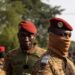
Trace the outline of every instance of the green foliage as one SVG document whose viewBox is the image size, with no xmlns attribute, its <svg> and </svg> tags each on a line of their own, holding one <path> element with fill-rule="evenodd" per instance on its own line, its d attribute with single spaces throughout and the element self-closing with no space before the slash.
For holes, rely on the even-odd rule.
<svg viewBox="0 0 75 75">
<path fill-rule="evenodd" d="M 0 24 L 2 24 L 0 27 L 1 27 L 1 31 L 0 32 L 1 32 L 0 37 L 0 44 L 5 45 L 8 51 L 9 50 L 10 50 L 14 48 L 18 47 L 19 43 L 18 45 L 17 32 L 18 23 L 20 22 L 22 14 L 24 13 L 25 9 L 25 5 L 23 5 L 21 1 L 13 1 L 13 2 L 10 0 L 5 0 L 5 6 L 6 10 L 4 11 L 2 11 L 0 12 L 1 14 L 0 18 L 1 20 Z M 2 16 L 3 17 L 4 15 L 5 19 L 3 20 Z M 3 26 L 5 27 L 2 27 Z"/>
<path fill-rule="evenodd" d="M 4 0 L 6 1 L 2 4 L 4 5 L 0 4 L 0 6 L 5 8 L 5 10 L 1 10 L 0 8 L 0 15 L 1 13 L 0 18 L 0 25 L 1 29 L 0 34 L 1 32 L 0 37 L 0 44 L 2 44 L 6 46 L 7 47 L 7 51 L 8 50 L 18 47 L 19 43 L 18 45 L 18 40 L 16 34 L 17 36 L 17 30 L 18 24 L 22 19 L 29 19 L 33 21 L 35 23 L 38 30 L 37 37 L 38 44 L 42 47 L 46 48 L 47 46 L 47 35 L 48 37 L 47 33 L 47 29 L 49 24 L 48 20 L 51 18 L 56 16 L 57 15 L 61 15 L 61 12 L 65 9 L 60 9 L 61 7 L 59 6 L 51 7 L 51 5 L 48 5 L 43 3 L 39 0 Z M 1 27 L 4 26 L 3 28 Z M 23 18 L 22 17 L 23 15 Z"/>
<path fill-rule="evenodd" d="M 0 33 L 0 44 L 4 45 L 7 49 L 8 50 L 10 50 L 14 48 L 18 47 L 18 40 L 16 34 L 17 36 L 17 28 L 16 28 L 12 26 L 10 27 L 11 26 L 4 28 L 4 29 L 2 33 L 1 35 Z"/>
<path fill-rule="evenodd" d="M 19 17 L 17 13 L 13 10 L 10 11 L 9 9 L 6 13 L 7 15 L 8 25 L 12 25 L 16 26 L 17 24 L 18 19 L 19 21 Z M 13 14 L 13 15 L 12 16 L 12 14 Z"/>
<path fill-rule="evenodd" d="M 18 25 L 18 24 L 21 19 L 22 14 L 23 14 L 25 9 L 24 6 L 21 1 L 16 1 L 9 3 L 7 6 L 6 16 L 7 16 L 6 20 L 8 21 L 8 25 L 14 25 L 14 26 Z"/>
</svg>

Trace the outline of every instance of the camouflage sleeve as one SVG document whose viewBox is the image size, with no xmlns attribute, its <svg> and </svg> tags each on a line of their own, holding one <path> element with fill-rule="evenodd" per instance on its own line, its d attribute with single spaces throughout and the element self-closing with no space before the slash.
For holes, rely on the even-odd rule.
<svg viewBox="0 0 75 75">
<path fill-rule="evenodd" d="M 6 75 L 12 75 L 12 68 L 11 63 L 8 57 L 5 58 L 5 63 Z"/>
<path fill-rule="evenodd" d="M 13 49 L 15 50 L 11 50 L 6 54 L 5 59 L 5 64 L 6 72 L 7 74 L 5 75 L 13 75 L 12 72 L 13 68 L 12 67 L 12 63 L 11 59 L 15 54 L 16 56 L 16 54 L 18 51 L 18 49 Z"/>
<path fill-rule="evenodd" d="M 42 64 L 38 61 L 34 66 L 32 71 L 32 75 L 53 75 L 51 70 L 49 66 L 49 64 L 44 65 L 46 64 Z"/>
<path fill-rule="evenodd" d="M 5 63 L 4 58 L 0 58 L 0 75 L 6 75 L 5 66 L 4 61 Z"/>
</svg>

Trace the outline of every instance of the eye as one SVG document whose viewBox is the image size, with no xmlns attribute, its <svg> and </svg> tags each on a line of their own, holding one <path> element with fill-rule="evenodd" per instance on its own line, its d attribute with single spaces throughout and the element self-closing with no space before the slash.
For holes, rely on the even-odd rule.
<svg viewBox="0 0 75 75">
<path fill-rule="evenodd" d="M 66 38 L 68 36 L 71 37 L 71 33 L 63 33 Z"/>
</svg>

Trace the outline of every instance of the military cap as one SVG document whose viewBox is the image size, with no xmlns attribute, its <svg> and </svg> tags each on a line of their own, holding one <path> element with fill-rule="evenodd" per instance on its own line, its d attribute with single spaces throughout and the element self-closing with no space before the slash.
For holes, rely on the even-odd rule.
<svg viewBox="0 0 75 75">
<path fill-rule="evenodd" d="M 0 58 L 4 57 L 5 55 L 5 47 L 4 46 L 0 46 Z"/>
<path fill-rule="evenodd" d="M 21 21 L 19 25 L 20 25 L 20 28 L 22 28 L 27 31 L 31 33 L 36 34 L 37 32 L 36 26 L 34 25 L 35 24 L 30 21 Z"/>
<path fill-rule="evenodd" d="M 5 47 L 4 46 L 0 46 L 0 53 L 3 52 L 5 52 Z"/>
<path fill-rule="evenodd" d="M 73 29 L 71 25 L 63 19 L 59 18 L 53 18 L 49 20 L 50 24 L 50 27 L 49 25 L 48 31 L 51 31 L 52 29 L 56 30 L 55 29 L 63 30 L 67 30 L 72 31 Z"/>
</svg>

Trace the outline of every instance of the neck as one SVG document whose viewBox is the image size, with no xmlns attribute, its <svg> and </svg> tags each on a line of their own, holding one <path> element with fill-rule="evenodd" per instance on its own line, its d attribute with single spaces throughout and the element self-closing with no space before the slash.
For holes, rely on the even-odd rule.
<svg viewBox="0 0 75 75">
<path fill-rule="evenodd" d="M 68 52 L 65 53 L 65 54 L 60 51 L 59 50 L 54 48 L 54 47 L 49 46 L 49 52 L 54 54 L 59 57 L 68 57 Z"/>
<path fill-rule="evenodd" d="M 31 54 L 35 52 L 35 50 L 36 49 L 32 48 L 27 50 L 25 49 L 21 49 L 22 51 L 22 53 L 26 54 L 27 53 Z"/>
</svg>

